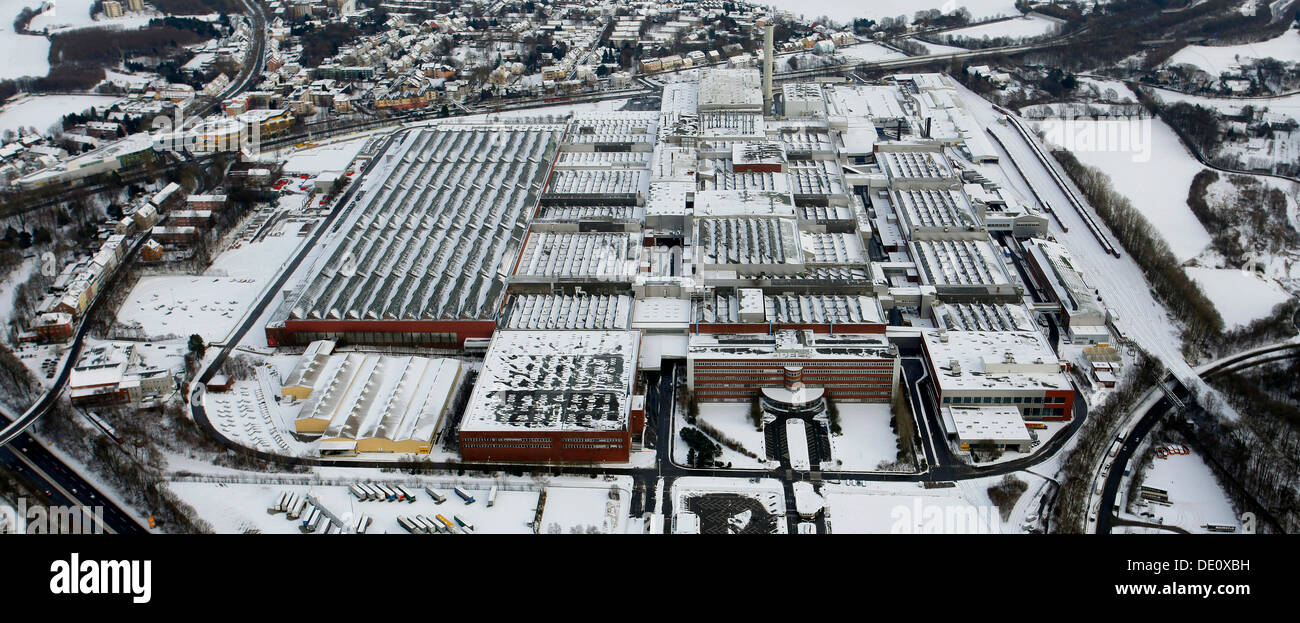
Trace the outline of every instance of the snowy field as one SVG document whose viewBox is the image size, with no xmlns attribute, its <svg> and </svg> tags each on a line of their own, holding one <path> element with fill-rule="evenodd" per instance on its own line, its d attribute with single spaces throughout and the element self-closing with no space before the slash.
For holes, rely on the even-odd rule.
<svg viewBox="0 0 1300 623">
<path fill-rule="evenodd" d="M 0 59 L 5 59 L 0 65 L 0 80 L 17 78 L 25 76 L 44 77 L 49 73 L 50 67 L 48 61 L 50 42 L 43 36 L 19 35 L 14 31 L 13 24 L 19 12 L 27 5 L 34 6 L 39 5 L 38 0 L 28 0 L 24 2 L 6 1 L 0 5 Z"/>
<path fill-rule="evenodd" d="M 994 533 L 1000 531 L 1001 523 L 996 510 L 974 504 L 963 496 L 960 488 L 924 489 L 918 484 L 860 483 L 864 486 L 827 484 L 820 491 L 826 501 L 827 524 L 830 532 L 837 534 L 906 534 L 929 533 Z"/>
<path fill-rule="evenodd" d="M 618 518 L 613 525 L 615 531 L 623 531 L 630 496 L 625 478 L 613 483 L 600 482 L 591 486 L 545 486 L 517 480 L 498 490 L 494 505 L 489 508 L 486 503 L 490 487 L 499 483 L 486 479 L 474 479 L 474 483 L 462 486 L 476 501 L 471 504 L 464 504 L 451 490 L 451 482 L 436 478 L 422 479 L 405 478 L 396 481 L 416 494 L 416 502 L 359 501 L 350 494 L 346 484 L 319 485 L 171 482 L 168 486 L 196 509 L 201 517 L 210 522 L 217 533 L 242 533 L 248 531 L 284 534 L 301 534 L 300 521 L 289 520 L 284 513 L 271 514 L 266 512 L 286 490 L 301 495 L 312 494 L 335 515 L 356 517 L 363 513 L 374 519 L 368 533 L 408 533 L 397 523 L 397 517 L 420 514 L 430 519 L 439 514 L 452 521 L 454 515 L 473 525 L 478 534 L 531 534 L 541 490 L 545 487 L 547 499 L 543 512 L 542 533 L 547 533 L 548 521 L 566 534 L 576 527 L 585 532 L 594 525 L 603 533 L 607 524 L 610 486 L 617 486 L 620 492 L 614 506 Z M 368 480 L 367 470 L 347 473 L 341 477 L 352 482 L 389 482 L 389 478 Z M 437 504 L 424 490 L 425 483 L 431 485 L 447 498 L 443 504 Z M 317 533 L 323 533 L 326 524 L 322 521 Z"/>
<path fill-rule="evenodd" d="M 1213 97 L 1185 94 L 1169 90 L 1151 88 L 1151 93 L 1163 103 L 1186 102 L 1211 108 L 1230 116 L 1238 116 L 1244 106 L 1251 106 L 1255 111 L 1266 110 L 1288 116 L 1293 119 L 1300 120 L 1300 93 L 1274 97 L 1245 97 L 1241 98 L 1221 97 Z"/>
<path fill-rule="evenodd" d="M 187 336 L 194 333 L 201 335 L 206 342 L 222 342 L 263 286 L 255 280 L 243 278 L 199 276 L 151 276 L 141 278 L 119 311 L 117 318 L 120 323 L 129 324 L 138 322 L 147 336 Z"/>
<path fill-rule="evenodd" d="M 1058 24 L 1051 20 L 1036 16 L 1027 16 L 1018 18 L 1006 20 L 949 31 L 942 33 L 941 37 L 953 37 L 977 39 L 1007 37 L 1015 39 L 1021 39 L 1037 37 L 1053 34 L 1058 30 Z"/>
<path fill-rule="evenodd" d="M 97 0 L 57 0 L 54 10 L 46 11 L 32 20 L 29 29 L 34 32 L 39 31 L 51 34 L 90 27 L 103 27 L 119 29 L 137 29 L 148 25 L 150 20 L 163 17 L 163 13 L 152 10 L 141 12 L 127 12 L 117 18 L 108 18 L 102 11 L 92 17 L 91 10 Z M 127 4 L 123 2 L 124 10 Z"/>
<path fill-rule="evenodd" d="M 1177 52 L 1164 63 L 1169 66 L 1183 64 L 1193 65 L 1213 76 L 1217 76 L 1245 62 L 1262 58 L 1274 58 L 1285 63 L 1291 63 L 1300 60 L 1300 32 L 1290 29 L 1275 38 L 1255 43 L 1225 46 L 1190 45 Z"/>
<path fill-rule="evenodd" d="M 1199 254 L 1210 243 L 1210 235 L 1186 204 L 1187 192 L 1195 175 L 1204 168 L 1185 149 L 1174 132 L 1159 119 L 1074 119 L 1063 122 L 1033 122 L 1034 126 L 1045 129 L 1049 141 L 1053 141 L 1054 127 L 1057 138 L 1085 164 L 1100 169 L 1111 178 L 1114 190 L 1128 198 L 1164 238 L 1179 261 L 1185 261 Z"/>
<path fill-rule="evenodd" d="M 830 435 L 833 471 L 874 471 L 883 462 L 894 462 L 897 457 L 897 435 L 889 428 L 892 417 L 890 405 L 886 404 L 839 402 L 838 405 L 842 435 Z"/>
<path fill-rule="evenodd" d="M 1211 470 L 1197 454 L 1172 455 L 1165 459 L 1155 458 L 1152 465 L 1147 471 L 1142 485 L 1165 490 L 1169 493 L 1170 506 L 1149 502 L 1147 510 L 1155 514 L 1157 522 L 1181 527 L 1193 533 L 1206 533 L 1205 524 L 1214 524 L 1238 526 L 1237 517 L 1228 498 L 1215 479 Z"/>
<path fill-rule="evenodd" d="M 1248 324 L 1254 320 L 1268 316 L 1274 306 L 1289 299 L 1291 295 L 1273 281 L 1250 271 L 1196 267 L 1189 267 L 1185 270 L 1215 306 L 1224 320 L 1225 328 L 1230 329 Z"/>
<path fill-rule="evenodd" d="M 1040 496 L 1048 490 L 1045 479 L 1022 472 L 1015 475 L 1028 485 L 1004 521 L 999 510 L 989 499 L 987 489 L 1001 481 L 1001 476 L 958 482 L 955 487 L 926 489 L 919 483 L 878 483 L 858 482 L 823 485 L 819 493 L 825 498 L 828 532 L 840 534 L 1016 533 L 1025 531 L 1037 510 Z"/>
<path fill-rule="evenodd" d="M 611 486 L 601 488 L 595 487 L 585 488 L 549 487 L 540 524 L 542 534 L 594 533 L 613 534 L 624 532 L 626 526 L 627 515 L 630 507 L 630 493 L 624 488 L 612 487 L 615 491 L 611 494 Z"/>
<path fill-rule="evenodd" d="M 902 58 L 906 55 L 882 45 L 874 43 L 862 43 L 849 46 L 840 47 L 835 50 L 835 54 L 850 59 L 862 61 L 875 61 Z"/>
<path fill-rule="evenodd" d="M 749 418 L 749 403 L 700 403 L 699 420 L 717 429 L 723 434 L 738 442 L 745 448 L 757 455 L 761 459 L 753 459 L 724 446 L 721 460 L 725 463 L 730 462 L 734 468 L 766 468 L 766 459 L 765 438 L 763 432 L 756 430 Z M 683 454 L 679 463 L 685 464 L 686 443 L 681 442 L 676 444 Z"/>
<path fill-rule="evenodd" d="M 873 0 L 869 1 L 825 0 L 767 0 L 758 4 L 765 6 L 773 6 L 778 10 L 814 19 L 824 16 L 835 22 L 850 24 L 854 18 L 869 18 L 878 20 L 883 17 L 905 16 L 909 22 L 917 11 L 935 9 L 953 11 L 959 6 L 970 11 L 972 20 L 985 20 L 996 17 L 1020 15 L 1013 0 L 970 0 L 956 4 L 951 0 Z"/>
<path fill-rule="evenodd" d="M 72 95 L 47 95 L 25 97 L 0 109 L 0 132 L 11 130 L 18 132 L 20 128 L 34 127 L 37 133 L 46 133 L 50 127 L 58 123 L 64 115 L 83 112 L 93 107 L 107 108 L 122 99 L 114 96 Z"/>
<path fill-rule="evenodd" d="M 208 342 L 222 342 L 274 276 L 284 262 L 305 239 L 297 235 L 304 224 L 297 222 L 285 222 L 279 230 L 256 242 L 238 241 L 216 259 L 204 275 L 167 275 L 142 277 L 118 311 L 117 321 L 124 324 L 139 323 L 146 335 L 153 336 L 200 334 Z"/>
<path fill-rule="evenodd" d="M 955 46 L 938 44 L 922 41 L 912 37 L 906 39 L 925 48 L 927 54 L 933 55 L 944 54 L 955 54 L 971 51 L 965 48 Z"/>
</svg>

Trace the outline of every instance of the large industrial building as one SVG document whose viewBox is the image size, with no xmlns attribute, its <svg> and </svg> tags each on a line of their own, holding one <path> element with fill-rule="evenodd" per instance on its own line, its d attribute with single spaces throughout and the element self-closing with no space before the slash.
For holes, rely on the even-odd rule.
<svg viewBox="0 0 1300 623">
<path fill-rule="evenodd" d="M 299 284 L 287 296 L 266 330 L 269 345 L 304 344 L 323 338 L 354 344 L 462 347 L 467 338 L 490 338 L 505 297 L 507 280 L 546 182 L 565 127 L 560 125 L 450 125 L 411 131 L 382 155 L 374 173 L 359 181 L 363 188 L 325 244 L 326 252 L 298 270 Z"/>
<path fill-rule="evenodd" d="M 1069 420 L 1072 415 L 1074 391 L 1067 374 L 1069 363 L 1058 359 L 1040 332 L 927 330 L 922 332 L 922 343 L 925 362 L 932 381 L 929 385 L 936 403 L 942 406 L 1012 406 L 1027 420 Z"/>
<path fill-rule="evenodd" d="M 974 170 L 971 163 L 997 158 L 962 106 L 950 79 L 934 74 L 908 75 L 870 85 L 823 83 L 786 84 L 777 114 L 765 114 L 761 75 L 754 69 L 710 70 L 697 79 L 678 77 L 665 85 L 659 110 L 582 113 L 563 123 L 455 123 L 406 131 L 378 160 L 311 262 L 305 262 L 266 329 L 270 345 L 303 345 L 326 339 L 347 347 L 430 348 L 483 354 L 484 361 L 454 432 L 462 458 L 469 461 L 584 462 L 627 461 L 645 426 L 641 391 L 658 371 L 682 364 L 694 398 L 703 402 L 753 399 L 817 409 L 827 401 L 890 402 L 900 385 L 899 338 L 922 346 L 938 406 L 1009 407 L 1027 419 L 1069 419 L 1074 395 L 1069 379 L 1027 310 L 1025 286 L 995 235 L 1024 239 L 1047 235 L 1047 218 Z M 311 346 L 281 391 L 312 402 L 328 378 L 377 368 L 403 377 L 420 364 L 386 354 L 337 369 L 359 356 Z M 299 420 L 340 448 L 361 450 L 365 433 L 345 419 L 305 416 Z"/>
<path fill-rule="evenodd" d="M 897 351 L 883 336 L 862 334 L 818 335 L 808 331 L 781 330 L 774 335 L 758 334 L 699 334 L 691 336 L 688 355 L 688 381 L 699 401 L 746 401 L 761 395 L 775 402 L 800 405 L 822 397 L 848 402 L 889 402 L 896 388 L 899 374 Z"/>
<path fill-rule="evenodd" d="M 303 401 L 298 405 L 294 420 L 295 433 L 306 436 L 319 436 L 319 451 L 322 456 L 352 455 L 370 453 L 428 454 L 464 375 L 463 363 L 457 359 L 410 356 L 393 356 L 361 352 L 334 353 L 334 343 L 319 341 L 312 344 L 282 383 L 281 395 Z"/>
<path fill-rule="evenodd" d="M 481 461 L 578 462 L 628 461 L 632 443 L 632 431 L 643 426 L 644 413 L 633 413 L 632 397 L 637 359 L 638 335 L 630 331 L 528 331 L 502 330 L 493 338 L 458 432 L 462 458 Z"/>
</svg>

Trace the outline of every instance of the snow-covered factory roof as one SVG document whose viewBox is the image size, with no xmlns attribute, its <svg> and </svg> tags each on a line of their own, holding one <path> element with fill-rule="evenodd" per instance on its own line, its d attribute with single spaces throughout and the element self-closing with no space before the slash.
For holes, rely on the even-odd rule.
<svg viewBox="0 0 1300 623">
<path fill-rule="evenodd" d="M 841 233 L 819 233 L 801 232 L 801 245 L 807 262 L 821 264 L 863 264 L 868 261 L 860 239 L 857 234 Z"/>
<path fill-rule="evenodd" d="M 313 388 L 329 361 L 335 345 L 333 340 L 316 340 L 309 344 L 283 383 L 283 387 L 292 387 Z"/>
<path fill-rule="evenodd" d="M 841 169 L 835 160 L 791 159 L 787 162 L 785 169 L 791 192 L 795 195 L 801 196 L 842 194 L 846 192 Z"/>
<path fill-rule="evenodd" d="M 590 169 L 646 168 L 650 164 L 651 152 L 637 151 L 612 152 L 608 151 L 565 151 L 560 153 L 555 165 L 557 169 L 583 168 Z"/>
<path fill-rule="evenodd" d="M 660 111 L 664 113 L 695 114 L 698 108 L 698 84 L 694 82 L 673 82 L 664 85 L 662 93 Z"/>
<path fill-rule="evenodd" d="M 553 223 L 571 224 L 586 221 L 621 222 L 640 222 L 638 215 L 642 210 L 636 206 L 628 205 L 545 205 L 540 207 L 537 214 L 532 221 L 534 225 Z"/>
<path fill-rule="evenodd" d="M 737 68 L 733 69 L 711 69 L 705 72 L 699 84 L 698 95 L 698 107 L 700 111 L 719 110 L 748 110 L 756 112 L 761 110 L 763 103 L 760 72 L 754 68 Z"/>
<path fill-rule="evenodd" d="M 923 230 L 962 231 L 981 227 L 970 203 L 961 190 L 945 189 L 896 189 L 891 192 L 893 206 L 900 217 L 900 222 L 909 238 Z"/>
<path fill-rule="evenodd" d="M 944 408 L 944 419 L 946 427 L 963 443 L 990 442 L 1004 444 L 1031 444 L 1032 437 L 1018 408 L 1005 406 L 952 406 Z"/>
<path fill-rule="evenodd" d="M 1062 363 L 1053 352 L 1043 335 L 1037 331 L 949 331 L 936 329 L 922 331 L 923 343 L 935 372 L 936 381 L 942 390 L 1065 390 L 1071 387 Z"/>
<path fill-rule="evenodd" d="M 559 126 L 446 126 L 414 130 L 380 157 L 384 165 L 361 182 L 363 191 L 349 207 L 320 260 L 301 271 L 310 278 L 288 310 L 290 319 L 480 319 L 494 316 L 504 292 L 508 261 L 516 255 L 561 133 Z"/>
<path fill-rule="evenodd" d="M 792 218 L 796 215 L 793 198 L 789 193 L 772 191 L 720 190 L 702 190 L 696 193 L 694 211 L 696 219 L 703 219 L 715 217 L 771 217 Z"/>
<path fill-rule="evenodd" d="M 659 114 L 655 112 L 616 112 L 578 114 L 571 120 L 569 130 L 565 137 L 565 143 L 578 144 L 610 144 L 653 143 L 657 136 Z"/>
<path fill-rule="evenodd" d="M 799 359 L 835 359 L 892 358 L 897 354 L 884 335 L 868 334 L 839 334 L 835 335 L 815 334 L 811 331 L 779 330 L 775 335 L 761 334 L 722 334 L 694 333 L 690 334 L 689 353 L 692 358 L 725 359 L 768 358 L 790 358 L 795 365 Z"/>
<path fill-rule="evenodd" d="M 547 193 L 553 195 L 644 195 L 649 186 L 649 172 L 644 169 L 561 169 L 554 172 L 551 182 L 547 189 Z"/>
<path fill-rule="evenodd" d="M 391 356 L 369 353 L 352 352 L 330 355 L 311 395 L 304 402 L 296 420 L 298 431 L 324 429 L 322 440 L 358 442 L 369 439 L 396 443 L 431 441 L 461 379 L 462 365 L 459 360 L 410 356 Z"/>
<path fill-rule="evenodd" d="M 932 307 L 932 313 L 937 327 L 955 331 L 973 330 L 978 331 L 1028 331 L 1035 330 L 1034 323 L 1025 307 L 1021 304 L 995 303 L 941 303 Z"/>
<path fill-rule="evenodd" d="M 628 329 L 632 298 L 626 295 L 519 294 L 510 298 L 502 327 L 506 329 L 539 330 L 605 330 Z"/>
<path fill-rule="evenodd" d="M 900 90 L 895 86 L 885 86 L 867 85 L 851 86 L 839 85 L 827 92 L 828 115 L 833 117 L 837 116 L 851 119 L 865 117 L 875 124 L 907 116 L 902 106 Z"/>
<path fill-rule="evenodd" d="M 700 264 L 705 265 L 751 265 L 764 267 L 768 270 L 784 265 L 797 269 L 802 267 L 803 257 L 798 240 L 797 224 L 791 218 L 711 218 L 699 219 L 697 240 L 700 251 Z"/>
<path fill-rule="evenodd" d="M 942 153 L 929 151 L 883 151 L 878 153 L 878 162 L 893 184 L 921 183 L 936 183 L 950 181 L 955 184 L 956 180 L 955 174 Z"/>
<path fill-rule="evenodd" d="M 551 281 L 572 280 L 595 281 L 629 281 L 635 276 L 638 266 L 640 247 L 638 238 L 632 233 L 534 231 L 529 236 L 514 276 L 515 281 Z"/>
<path fill-rule="evenodd" d="M 760 297 L 762 321 L 780 324 L 828 324 L 832 322 L 842 324 L 883 323 L 883 314 L 877 300 L 873 297 L 848 294 L 784 294 L 780 295 L 768 295 Z M 742 322 L 741 298 L 734 293 L 719 294 L 695 304 L 694 316 L 695 322 L 731 324 Z"/>
<path fill-rule="evenodd" d="M 1106 321 L 1106 312 L 1104 306 L 1091 287 L 1087 285 L 1082 274 L 1075 266 L 1069 252 L 1062 244 L 1037 238 L 1026 241 L 1025 246 L 1028 254 L 1038 266 L 1045 271 L 1050 270 L 1045 281 L 1072 320 L 1071 325 L 1077 324 L 1073 318 L 1082 318 L 1081 324 L 1104 325 Z"/>
<path fill-rule="evenodd" d="M 834 148 L 834 142 L 825 122 L 782 122 L 778 124 L 769 124 L 768 131 L 775 131 L 775 139 L 781 141 L 785 148 L 788 156 L 809 155 L 816 153 L 831 153 Z"/>
<path fill-rule="evenodd" d="M 689 195 L 694 192 L 695 186 L 693 182 L 655 182 L 650 185 L 645 211 L 647 216 L 679 216 L 687 214 L 687 200 Z"/>
<path fill-rule="evenodd" d="M 775 141 L 738 141 L 732 144 L 732 163 L 737 166 L 758 165 L 783 166 L 786 159 L 783 144 Z"/>
<path fill-rule="evenodd" d="M 933 241 L 916 241 L 909 243 L 911 254 L 921 272 L 922 283 L 939 287 L 948 286 L 990 286 L 995 287 L 1008 286 L 1012 283 L 1005 267 L 991 243 L 985 240 Z"/>
<path fill-rule="evenodd" d="M 496 333 L 489 348 L 461 425 L 461 431 L 520 431 L 535 430 L 558 431 L 610 431 L 626 429 L 640 334 L 630 331 L 525 331 L 503 330 Z"/>
<path fill-rule="evenodd" d="M 790 189 L 787 175 L 783 172 L 734 170 L 731 159 L 716 159 L 706 158 L 700 160 L 698 178 L 701 190 L 714 191 L 739 191 L 768 192 L 788 194 Z"/>
<path fill-rule="evenodd" d="M 765 123 L 762 115 L 754 113 L 727 111 L 702 112 L 699 117 L 699 127 L 700 135 L 704 137 L 719 138 L 733 137 L 740 138 L 763 137 L 765 130 Z"/>
</svg>

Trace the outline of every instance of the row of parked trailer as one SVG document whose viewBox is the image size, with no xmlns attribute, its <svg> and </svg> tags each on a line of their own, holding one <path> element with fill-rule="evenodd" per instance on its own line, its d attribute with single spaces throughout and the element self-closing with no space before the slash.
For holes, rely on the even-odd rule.
<svg viewBox="0 0 1300 623">
<path fill-rule="evenodd" d="M 423 515 L 405 516 L 400 516 L 396 519 L 400 525 L 409 532 L 415 534 L 436 534 L 440 533 L 455 534 L 472 534 L 475 526 L 456 515 L 452 515 L 453 520 L 448 520 L 443 514 L 436 514 L 433 520 Z"/>
<path fill-rule="evenodd" d="M 360 501 L 404 501 L 410 503 L 417 501 L 417 496 L 409 489 L 400 485 L 391 485 L 375 483 L 356 483 L 349 487 L 350 493 Z M 476 502 L 475 498 L 466 491 L 458 487 L 453 487 L 453 492 L 467 505 Z M 446 502 L 447 497 L 431 487 L 425 487 L 425 490 L 438 505 Z M 494 506 L 497 491 L 497 487 L 493 486 L 489 491 L 486 506 L 490 507 Z"/>
<path fill-rule="evenodd" d="M 348 526 L 340 526 L 330 519 L 322 509 L 308 501 L 306 497 L 295 493 L 286 491 L 281 494 L 274 505 L 268 510 L 273 513 L 285 512 L 287 519 L 299 521 L 299 530 L 305 533 L 316 533 L 320 528 L 322 524 L 328 524 L 324 534 L 350 533 L 364 534 L 373 523 L 373 518 L 363 514 L 354 521 L 349 521 Z"/>
<path fill-rule="evenodd" d="M 417 496 L 408 489 L 399 485 L 392 485 L 365 483 L 356 483 L 349 487 L 350 493 L 360 501 L 404 501 L 412 504 L 417 500 Z"/>
</svg>

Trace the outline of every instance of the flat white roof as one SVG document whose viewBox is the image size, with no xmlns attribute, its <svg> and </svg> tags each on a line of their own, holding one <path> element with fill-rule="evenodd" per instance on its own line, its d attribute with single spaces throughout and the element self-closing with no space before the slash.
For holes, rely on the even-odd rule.
<svg viewBox="0 0 1300 623">
<path fill-rule="evenodd" d="M 952 432 L 964 443 L 972 443 L 988 441 L 999 443 L 1026 444 L 1032 442 L 1032 438 L 1018 409 L 1010 406 L 971 407 L 961 406 L 944 407 L 944 409 L 954 428 Z"/>
<path fill-rule="evenodd" d="M 1067 390 L 1071 388 L 1068 377 L 1061 369 L 1062 364 L 1038 331 L 948 331 L 934 329 L 922 331 L 922 339 L 935 373 L 935 379 L 942 390 Z"/>
<path fill-rule="evenodd" d="M 634 331 L 523 331 L 506 330 L 495 333 L 461 424 L 461 431 L 521 431 L 536 430 L 559 431 L 603 431 L 626 430 L 629 405 L 638 353 L 639 333 Z"/>
</svg>

